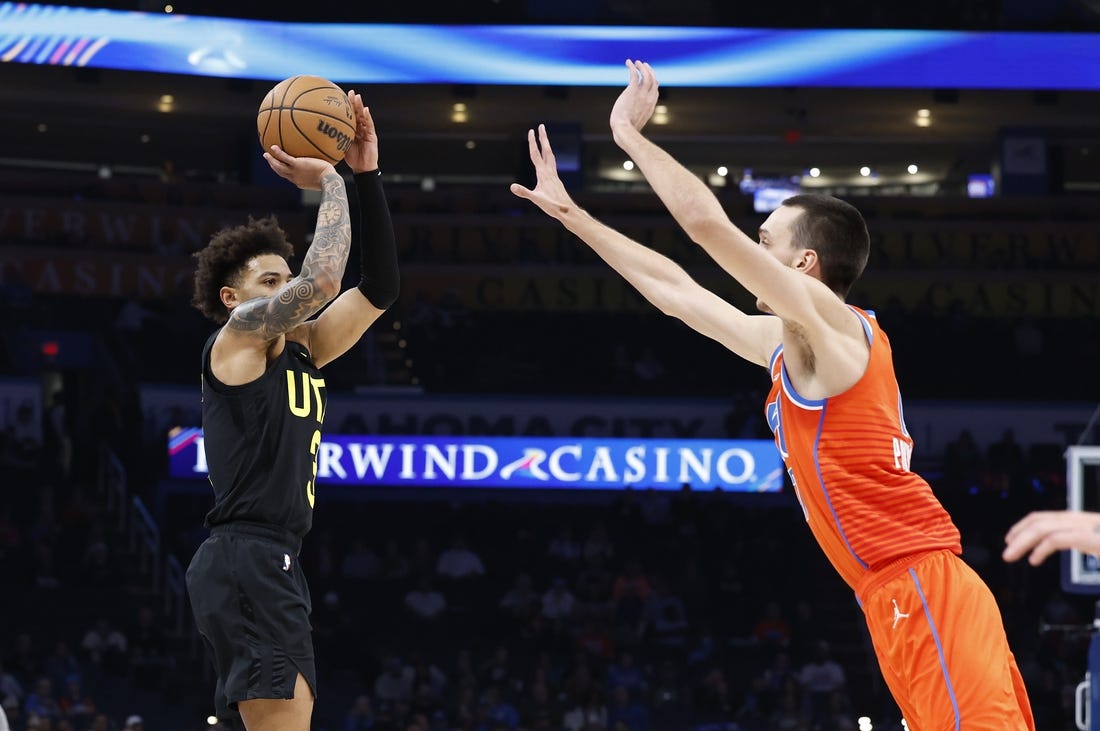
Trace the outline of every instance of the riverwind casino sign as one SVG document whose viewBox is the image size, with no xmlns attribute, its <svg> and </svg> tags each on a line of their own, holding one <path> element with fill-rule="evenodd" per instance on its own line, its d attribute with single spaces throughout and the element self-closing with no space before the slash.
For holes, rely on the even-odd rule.
<svg viewBox="0 0 1100 731">
<path fill-rule="evenodd" d="M 316 454 L 316 476 L 320 484 L 546 489 L 583 489 L 612 490 L 624 488 L 678 490 L 687 484 L 696 490 L 720 490 L 738 492 L 779 492 L 783 485 L 783 465 L 771 440 L 710 440 L 619 438 L 576 438 L 357 436 L 331 436 L 323 439 Z M 170 475 L 179 478 L 205 478 L 208 472 L 201 429 L 180 427 L 169 435 Z"/>
</svg>

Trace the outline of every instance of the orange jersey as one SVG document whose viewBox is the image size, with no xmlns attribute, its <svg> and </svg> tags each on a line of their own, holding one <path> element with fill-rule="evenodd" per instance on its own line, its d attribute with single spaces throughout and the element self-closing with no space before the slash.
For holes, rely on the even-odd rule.
<svg viewBox="0 0 1100 731">
<path fill-rule="evenodd" d="M 785 368 L 781 344 L 770 361 L 772 384 L 765 412 L 810 528 L 824 552 L 844 580 L 855 590 L 863 574 L 905 556 L 943 548 L 961 554 L 959 531 L 924 479 L 909 470 L 913 442 L 905 426 L 900 393 L 893 368 L 890 342 L 871 313 L 851 307 L 860 318 L 871 347 L 867 370 L 856 384 L 840 395 L 818 400 L 804 398 L 795 391 Z"/>
</svg>

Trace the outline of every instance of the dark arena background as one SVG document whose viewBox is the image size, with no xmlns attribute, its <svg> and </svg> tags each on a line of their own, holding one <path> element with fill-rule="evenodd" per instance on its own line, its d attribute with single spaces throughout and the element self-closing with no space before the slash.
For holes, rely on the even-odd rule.
<svg viewBox="0 0 1100 731">
<path fill-rule="evenodd" d="M 475 0 L 451 2 L 277 4 L 180 0 L 80 4 L 123 12 L 103 35 L 128 33 L 132 18 L 170 16 L 182 24 L 122 46 L 73 33 L 60 10 L 0 2 L 0 465 L 0 699 L 12 729 L 195 731 L 213 726 L 213 674 L 191 616 L 182 574 L 201 540 L 212 493 L 199 468 L 200 350 L 213 327 L 189 306 L 193 254 L 221 227 L 273 212 L 304 253 L 318 200 L 273 175 L 261 158 L 254 120 L 260 99 L 283 76 L 316 73 L 361 93 L 377 124 L 402 273 L 401 297 L 354 350 L 324 370 L 329 394 L 313 528 L 300 555 L 311 584 L 319 689 L 312 727 L 329 731 L 837 731 L 904 728 L 879 671 L 857 602 L 815 545 L 783 471 L 750 486 L 717 488 L 697 451 L 663 479 L 626 480 L 616 451 L 625 439 L 681 457 L 706 439 L 715 453 L 775 462 L 763 408 L 768 376 L 650 306 L 585 246 L 507 188 L 532 179 L 525 132 L 540 121 L 549 125 L 567 186 L 593 215 L 670 256 L 723 297 L 751 311 L 753 300 L 685 237 L 611 138 L 607 117 L 626 77 L 624 58 L 642 58 L 671 73 L 648 134 L 709 183 L 733 220 L 749 233 L 791 191 L 834 193 L 860 207 L 872 232 L 871 263 L 849 301 L 875 311 L 892 344 L 914 450 L 912 461 L 961 528 L 964 559 L 994 590 L 1041 731 L 1074 730 L 1085 706 L 1095 600 L 1086 581 L 1067 582 L 1058 555 L 1038 567 L 1001 560 L 1005 530 L 1029 511 L 1067 507 L 1066 447 L 1097 445 L 1094 413 L 1100 398 L 1100 69 L 1100 7 L 1089 0 L 969 0 L 921 2 L 661 0 Z M 604 482 L 584 489 L 556 479 L 480 479 L 484 462 L 455 466 L 456 444 L 550 451 L 579 441 L 605 451 Z M 569 64 L 469 37 L 470 28 L 628 29 L 638 40 Z M 704 32 L 663 68 L 643 29 L 759 32 L 744 58 L 709 57 Z M 302 60 L 291 73 L 265 73 L 234 34 L 179 35 L 200 18 L 262 22 L 269 53 Z M 876 65 L 879 46 L 831 36 L 805 47 L 783 31 L 920 31 L 905 43 L 930 43 L 919 58 Z M 435 455 L 434 469 L 374 471 L 363 460 L 389 445 L 395 453 Z M 1094 468 L 1087 468 L 1077 507 L 1100 507 Z M 292 34 L 316 22 L 343 33 L 339 42 Z M 725 62 L 748 70 L 728 83 L 705 71 Z M 975 48 L 940 69 L 963 30 Z M 179 56 L 193 71 L 156 66 Z"/>
</svg>

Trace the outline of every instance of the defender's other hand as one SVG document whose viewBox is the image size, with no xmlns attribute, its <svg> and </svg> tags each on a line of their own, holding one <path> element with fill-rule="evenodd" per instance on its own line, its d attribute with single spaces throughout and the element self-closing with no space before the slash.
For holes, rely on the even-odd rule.
<svg viewBox="0 0 1100 731">
<path fill-rule="evenodd" d="M 347 151 L 344 159 L 350 167 L 353 173 L 365 172 L 375 170 L 379 167 L 379 142 L 374 123 L 369 108 L 364 106 L 361 95 L 349 89 L 348 96 L 355 118 L 356 127 L 354 140 Z"/>
<path fill-rule="evenodd" d="M 640 131 L 652 116 L 657 104 L 659 93 L 657 79 L 650 65 L 644 62 L 627 60 L 626 65 L 630 74 L 628 84 L 616 101 L 610 114 L 610 125 L 613 132 L 618 128 L 629 127 Z"/>
<path fill-rule="evenodd" d="M 529 189 L 517 183 L 513 183 L 510 187 L 511 192 L 519 197 L 530 200 L 547 214 L 560 220 L 575 204 L 569 195 L 557 172 L 555 157 L 544 124 L 538 126 L 538 140 L 534 130 L 528 130 L 529 153 L 536 172 L 536 185 L 534 189 Z"/>
<path fill-rule="evenodd" d="M 303 190 L 321 190 L 321 181 L 328 172 L 335 172 L 333 165 L 321 159 L 306 157 L 292 157 L 276 145 L 272 145 L 270 151 L 265 152 L 263 156 L 273 170 L 281 177 L 288 180 Z"/>
</svg>

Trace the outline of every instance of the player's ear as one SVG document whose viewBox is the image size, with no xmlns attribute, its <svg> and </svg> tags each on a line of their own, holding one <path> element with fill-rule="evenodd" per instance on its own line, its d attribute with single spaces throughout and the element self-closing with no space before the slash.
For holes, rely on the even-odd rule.
<svg viewBox="0 0 1100 731">
<path fill-rule="evenodd" d="M 808 248 L 804 248 L 799 251 L 794 264 L 794 268 L 804 272 L 811 272 L 819 263 L 819 257 L 815 250 Z"/>
<path fill-rule="evenodd" d="M 240 303 L 236 289 L 229 286 L 223 286 L 219 291 L 219 298 L 226 307 L 231 309 Z"/>
</svg>

